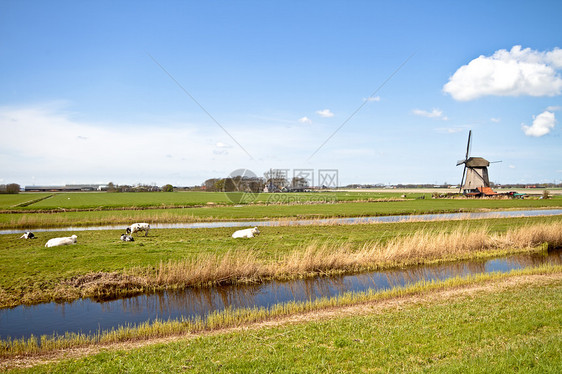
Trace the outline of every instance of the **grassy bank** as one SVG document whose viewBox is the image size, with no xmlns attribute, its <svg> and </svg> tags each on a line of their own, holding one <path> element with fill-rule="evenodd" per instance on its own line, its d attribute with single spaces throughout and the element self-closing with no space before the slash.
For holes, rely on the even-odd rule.
<svg viewBox="0 0 562 374">
<path fill-rule="evenodd" d="M 7 306 L 56 300 L 63 301 L 83 297 L 106 298 L 162 289 L 244 282 L 259 282 L 270 279 L 282 279 L 395 267 L 415 264 L 493 256 L 530 250 L 546 242 L 556 245 L 562 241 L 562 217 L 535 217 L 468 221 L 423 222 L 342 226 L 264 227 L 260 236 L 251 240 L 237 240 L 230 237 L 233 229 L 152 230 L 148 237 L 137 237 L 136 242 L 126 243 L 119 241 L 120 231 L 86 231 L 78 233 L 78 244 L 65 247 L 44 248 L 47 239 L 71 233 L 43 233 L 35 240 L 20 240 L 17 235 L 0 235 L 0 305 Z"/>
<path fill-rule="evenodd" d="M 258 205 L 253 204 L 237 206 L 213 206 L 185 208 L 157 208 L 132 210 L 130 206 L 124 211 L 122 204 L 109 210 L 104 210 L 108 205 L 101 206 L 100 210 L 80 211 L 35 212 L 7 213 L 0 214 L 0 229 L 31 229 L 39 227 L 89 226 L 119 224 L 128 225 L 134 222 L 167 223 L 236 220 L 261 220 L 283 218 L 321 218 L 375 216 L 413 214 L 472 212 L 495 210 L 550 208 L 562 208 L 562 195 L 551 199 L 501 200 L 473 199 L 434 199 L 393 201 L 349 202 L 339 200 L 335 203 L 313 203 Z M 71 209 L 71 205 L 61 207 L 64 209 Z M 41 201 L 49 202 L 51 198 Z"/>
<path fill-rule="evenodd" d="M 351 372 L 371 371 L 504 372 L 520 371 L 558 372 L 562 367 L 562 305 L 559 297 L 562 291 L 561 267 L 550 266 L 511 272 L 507 275 L 493 274 L 451 279 L 443 282 L 425 282 L 380 293 L 347 294 L 337 298 L 275 306 L 270 309 L 256 309 L 229 311 L 213 314 L 204 320 L 163 322 L 120 329 L 91 336 L 43 337 L 43 349 L 30 341 L 2 342 L 1 353 L 7 365 L 25 361 L 11 359 L 16 355 L 38 355 L 57 350 L 151 339 L 173 335 L 205 334 L 169 343 L 125 350 L 107 350 L 89 357 L 66 360 L 32 368 L 33 372 L 176 372 L 188 370 L 192 372 Z M 210 334 L 206 332 L 244 326 L 253 328 L 239 329 L 221 334 Z M 257 328 L 256 323 L 271 321 L 272 327 Z M 347 309 L 339 313 L 337 309 L 360 304 L 364 307 Z M 299 313 L 301 318 L 285 319 Z M 280 325 L 276 320 L 286 321 Z"/>
</svg>

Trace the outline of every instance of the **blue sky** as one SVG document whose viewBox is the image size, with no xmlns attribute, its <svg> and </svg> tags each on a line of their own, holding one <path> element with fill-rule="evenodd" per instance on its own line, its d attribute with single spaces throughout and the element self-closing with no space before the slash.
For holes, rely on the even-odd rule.
<svg viewBox="0 0 562 374">
<path fill-rule="evenodd" d="M 226 176 L 235 169 L 247 168 L 259 175 L 271 168 L 290 169 L 338 169 L 340 186 L 351 183 L 459 183 L 463 169 L 454 164 L 464 157 L 469 129 L 473 131 L 472 155 L 503 161 L 490 166 L 490 179 L 497 183 L 561 182 L 562 176 L 561 118 L 562 114 L 562 22 L 562 3 L 558 1 L 429 1 L 134 1 L 0 1 L 0 183 L 40 184 L 97 183 L 197 185 L 208 178 Z"/>
</svg>

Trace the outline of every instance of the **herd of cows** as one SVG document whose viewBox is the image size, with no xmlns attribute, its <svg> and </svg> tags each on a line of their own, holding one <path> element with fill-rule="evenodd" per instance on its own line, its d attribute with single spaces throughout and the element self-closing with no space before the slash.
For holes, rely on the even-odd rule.
<svg viewBox="0 0 562 374">
<path fill-rule="evenodd" d="M 127 242 L 134 241 L 133 233 L 144 232 L 145 237 L 147 236 L 150 229 L 150 224 L 146 223 L 135 223 L 126 228 L 126 233 L 121 235 L 120 240 Z M 77 243 L 77 235 L 73 235 L 69 237 L 52 238 L 46 242 L 45 247 L 51 247 L 75 244 Z M 261 233 L 256 226 L 252 228 L 244 229 L 235 231 L 232 235 L 232 238 L 252 238 Z M 24 239 L 38 239 L 31 231 L 27 231 L 19 238 Z"/>
</svg>

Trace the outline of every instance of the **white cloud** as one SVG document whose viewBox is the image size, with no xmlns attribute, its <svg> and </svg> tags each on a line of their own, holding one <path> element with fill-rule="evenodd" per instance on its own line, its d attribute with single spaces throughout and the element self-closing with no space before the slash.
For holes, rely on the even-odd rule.
<svg viewBox="0 0 562 374">
<path fill-rule="evenodd" d="M 416 115 L 429 118 L 433 118 L 445 120 L 448 120 L 448 117 L 443 115 L 443 114 L 442 110 L 434 108 L 431 112 L 423 110 L 418 109 L 414 109 L 413 112 Z"/>
<path fill-rule="evenodd" d="M 519 96 L 523 95 L 536 96 L 550 96 L 559 95 L 562 91 L 562 79 L 556 70 L 562 69 L 562 49 L 556 48 L 548 52 L 535 51 L 529 48 L 523 49 L 518 44 L 509 51 L 503 49 L 496 51 L 493 55 L 488 57 L 482 55 L 458 69 L 444 86 L 443 91 L 451 95 L 457 101 L 467 101 L 490 95 L 503 96 Z"/>
<path fill-rule="evenodd" d="M 315 113 L 324 118 L 329 118 L 334 116 L 334 113 L 329 109 L 325 109 L 323 110 L 319 110 Z"/>
<path fill-rule="evenodd" d="M 555 116 L 553 112 L 546 111 L 534 117 L 532 126 L 527 126 L 524 124 L 522 124 L 522 128 L 524 132 L 527 136 L 541 137 L 549 133 L 555 126 L 556 122 Z"/>
<path fill-rule="evenodd" d="M 436 128 L 435 131 L 439 133 L 451 134 L 460 132 L 465 131 L 465 128 L 457 127 L 452 127 L 450 128 Z"/>
<path fill-rule="evenodd" d="M 371 97 L 373 96 L 366 98 L 364 98 L 364 101 L 371 102 L 379 102 L 381 100 L 380 96 Z"/>
<path fill-rule="evenodd" d="M 298 121 L 301 123 L 308 124 L 312 124 L 312 120 L 305 116 L 301 118 Z"/>
<path fill-rule="evenodd" d="M 562 109 L 562 106 L 548 106 L 546 109 L 546 110 L 551 112 L 558 111 Z"/>
<path fill-rule="evenodd" d="M 508 167 L 511 169 L 515 169 L 516 168 L 515 165 L 509 165 Z"/>
<path fill-rule="evenodd" d="M 501 120 L 500 118 L 491 118 L 490 121 L 494 123 L 498 123 L 502 121 Z"/>
<path fill-rule="evenodd" d="M 232 148 L 232 146 L 228 144 L 221 142 L 217 142 L 216 145 L 217 148 Z"/>
</svg>

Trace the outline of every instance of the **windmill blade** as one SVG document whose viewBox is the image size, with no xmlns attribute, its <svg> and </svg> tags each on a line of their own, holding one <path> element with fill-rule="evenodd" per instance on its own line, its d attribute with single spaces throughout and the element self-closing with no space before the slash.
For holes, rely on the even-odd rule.
<svg viewBox="0 0 562 374">
<path fill-rule="evenodd" d="M 463 174 L 461 180 L 460 186 L 459 189 L 459 193 L 461 193 L 462 192 L 463 182 L 465 176 L 466 168 L 466 164 L 463 169 Z"/>
<path fill-rule="evenodd" d="M 467 160 L 458 160 L 456 166 L 458 166 L 464 163 L 466 163 Z"/>
<path fill-rule="evenodd" d="M 466 153 L 465 160 L 468 160 L 469 155 L 470 151 L 471 139 L 471 130 L 469 130 L 469 134 L 468 138 L 467 149 Z"/>
<path fill-rule="evenodd" d="M 498 161 L 491 161 L 490 164 L 493 163 L 500 163 L 504 161 L 500 160 Z"/>
</svg>

